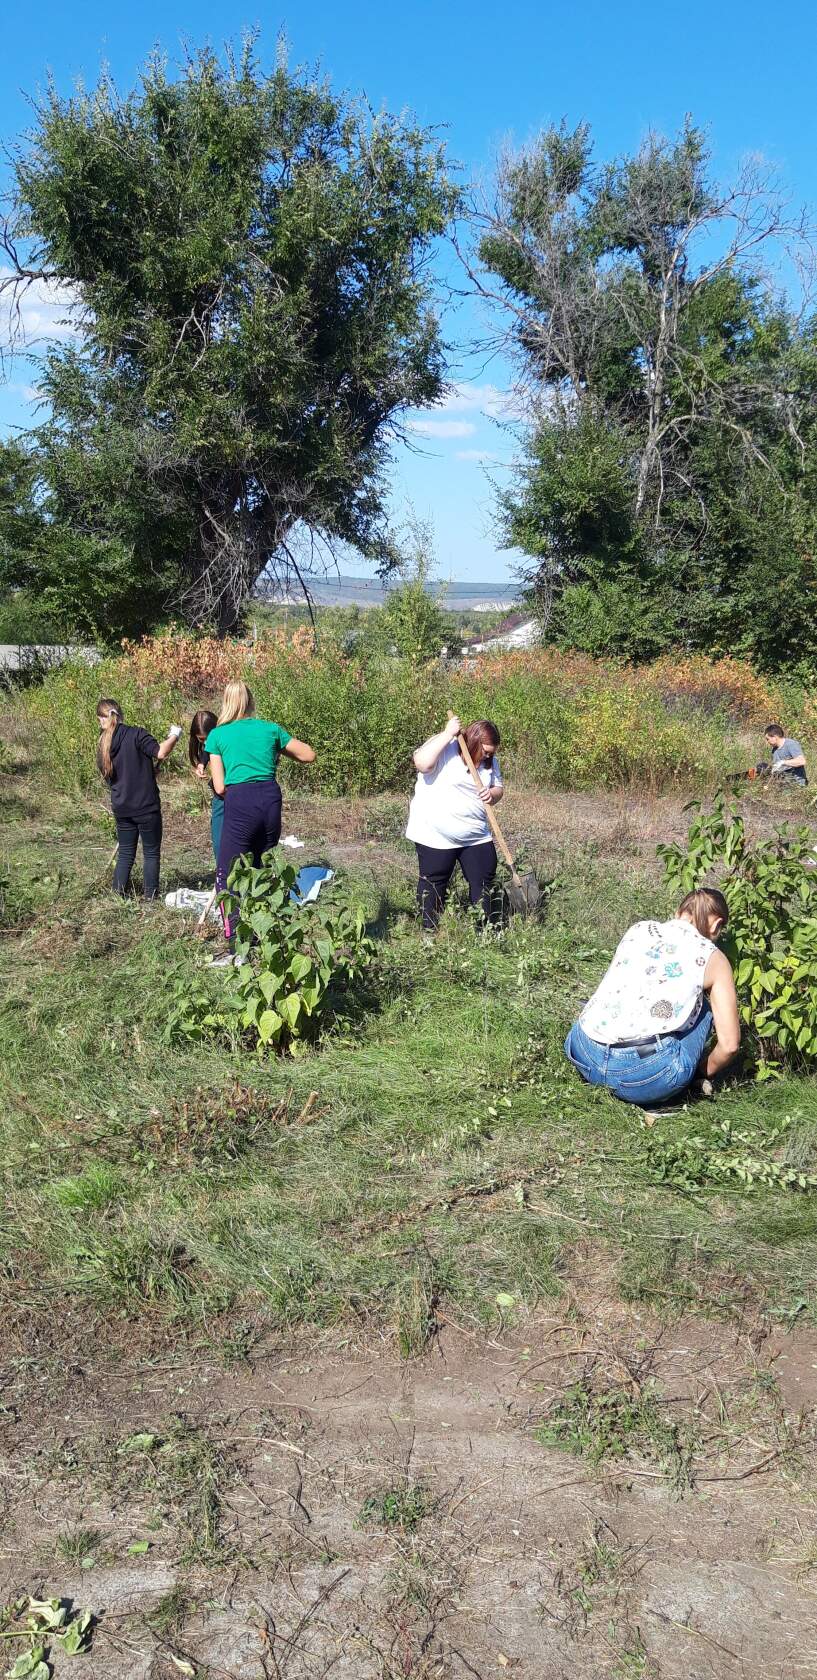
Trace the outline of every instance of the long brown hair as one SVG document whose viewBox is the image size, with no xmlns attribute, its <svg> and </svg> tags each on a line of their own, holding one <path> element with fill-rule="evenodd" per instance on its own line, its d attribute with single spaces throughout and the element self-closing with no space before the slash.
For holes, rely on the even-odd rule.
<svg viewBox="0 0 817 1680">
<path fill-rule="evenodd" d="M 500 733 L 497 727 L 492 721 L 483 719 L 471 723 L 463 732 L 467 748 L 472 760 L 478 769 L 482 763 L 482 748 L 487 745 L 491 746 L 494 752 L 498 749 L 500 742 Z"/>
<path fill-rule="evenodd" d="M 97 751 L 97 763 L 105 780 L 111 780 L 113 769 L 111 750 L 112 737 L 116 729 L 123 721 L 122 708 L 118 702 L 110 698 L 101 698 L 97 704 L 96 713 L 99 720 L 105 723 L 101 731 Z"/>
<path fill-rule="evenodd" d="M 727 901 L 721 890 L 704 887 L 688 893 L 679 906 L 676 915 L 689 915 L 697 931 L 707 938 L 711 938 L 709 931 L 710 918 L 716 917 L 721 920 L 724 929 L 728 924 L 729 910 Z"/>
<path fill-rule="evenodd" d="M 217 725 L 216 715 L 209 709 L 200 709 L 195 712 L 191 721 L 188 747 L 189 759 L 192 766 L 196 767 L 200 761 L 199 756 L 202 744 L 199 737 L 206 737 Z"/>
</svg>

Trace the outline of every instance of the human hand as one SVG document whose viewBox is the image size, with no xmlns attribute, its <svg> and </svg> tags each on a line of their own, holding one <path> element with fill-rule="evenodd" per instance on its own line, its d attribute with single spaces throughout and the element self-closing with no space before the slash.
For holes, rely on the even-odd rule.
<svg viewBox="0 0 817 1680">
<path fill-rule="evenodd" d="M 206 767 L 201 763 L 194 766 L 194 772 L 197 778 L 203 779 L 206 777 L 207 773 Z"/>
<path fill-rule="evenodd" d="M 498 802 L 500 797 L 500 791 L 498 787 L 494 786 L 489 786 L 482 789 L 479 796 L 482 802 L 487 805 L 492 805 Z"/>
<path fill-rule="evenodd" d="M 462 726 L 461 721 L 458 716 L 452 715 L 448 720 L 444 733 L 445 733 L 449 740 L 454 740 L 462 731 Z"/>
</svg>

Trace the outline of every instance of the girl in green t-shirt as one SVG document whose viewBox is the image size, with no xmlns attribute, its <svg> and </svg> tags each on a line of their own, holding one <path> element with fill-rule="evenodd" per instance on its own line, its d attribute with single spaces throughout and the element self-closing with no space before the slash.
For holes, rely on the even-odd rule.
<svg viewBox="0 0 817 1680">
<path fill-rule="evenodd" d="M 231 868 L 238 857 L 249 853 L 255 866 L 259 866 L 264 852 L 277 844 L 281 833 L 282 799 L 275 772 L 281 754 L 305 764 L 315 761 L 314 748 L 290 735 L 282 726 L 256 717 L 253 695 L 245 682 L 233 681 L 225 686 L 222 708 L 215 728 L 207 734 L 203 747 L 209 756 L 209 770 L 214 793 L 224 795 L 224 819 L 217 861 L 216 886 L 223 891 Z M 224 917 L 225 932 L 229 941 L 233 932 L 230 918 Z"/>
</svg>

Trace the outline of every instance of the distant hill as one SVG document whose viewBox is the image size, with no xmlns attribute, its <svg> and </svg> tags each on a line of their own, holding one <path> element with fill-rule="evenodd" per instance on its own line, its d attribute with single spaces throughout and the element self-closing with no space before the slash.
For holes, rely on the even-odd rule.
<svg viewBox="0 0 817 1680">
<path fill-rule="evenodd" d="M 433 583 L 429 592 L 442 594 L 444 607 L 452 611 L 488 612 L 509 611 L 518 603 L 519 593 L 518 586 L 512 583 L 464 582 Z M 304 581 L 318 604 L 324 606 L 346 606 L 375 607 L 383 605 L 388 591 L 379 580 L 342 575 L 318 576 L 304 573 Z M 264 590 L 264 599 L 277 604 L 303 605 L 303 596 L 297 586 L 287 590 Z"/>
</svg>

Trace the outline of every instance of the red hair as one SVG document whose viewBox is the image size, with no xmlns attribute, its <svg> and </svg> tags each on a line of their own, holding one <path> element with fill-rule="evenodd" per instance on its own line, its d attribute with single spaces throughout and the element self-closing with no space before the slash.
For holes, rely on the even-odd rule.
<svg viewBox="0 0 817 1680">
<path fill-rule="evenodd" d="M 468 751 L 477 768 L 482 762 L 482 748 L 489 744 L 493 754 L 500 745 L 500 733 L 496 725 L 489 720 L 479 720 L 470 724 L 463 732 Z"/>
</svg>

